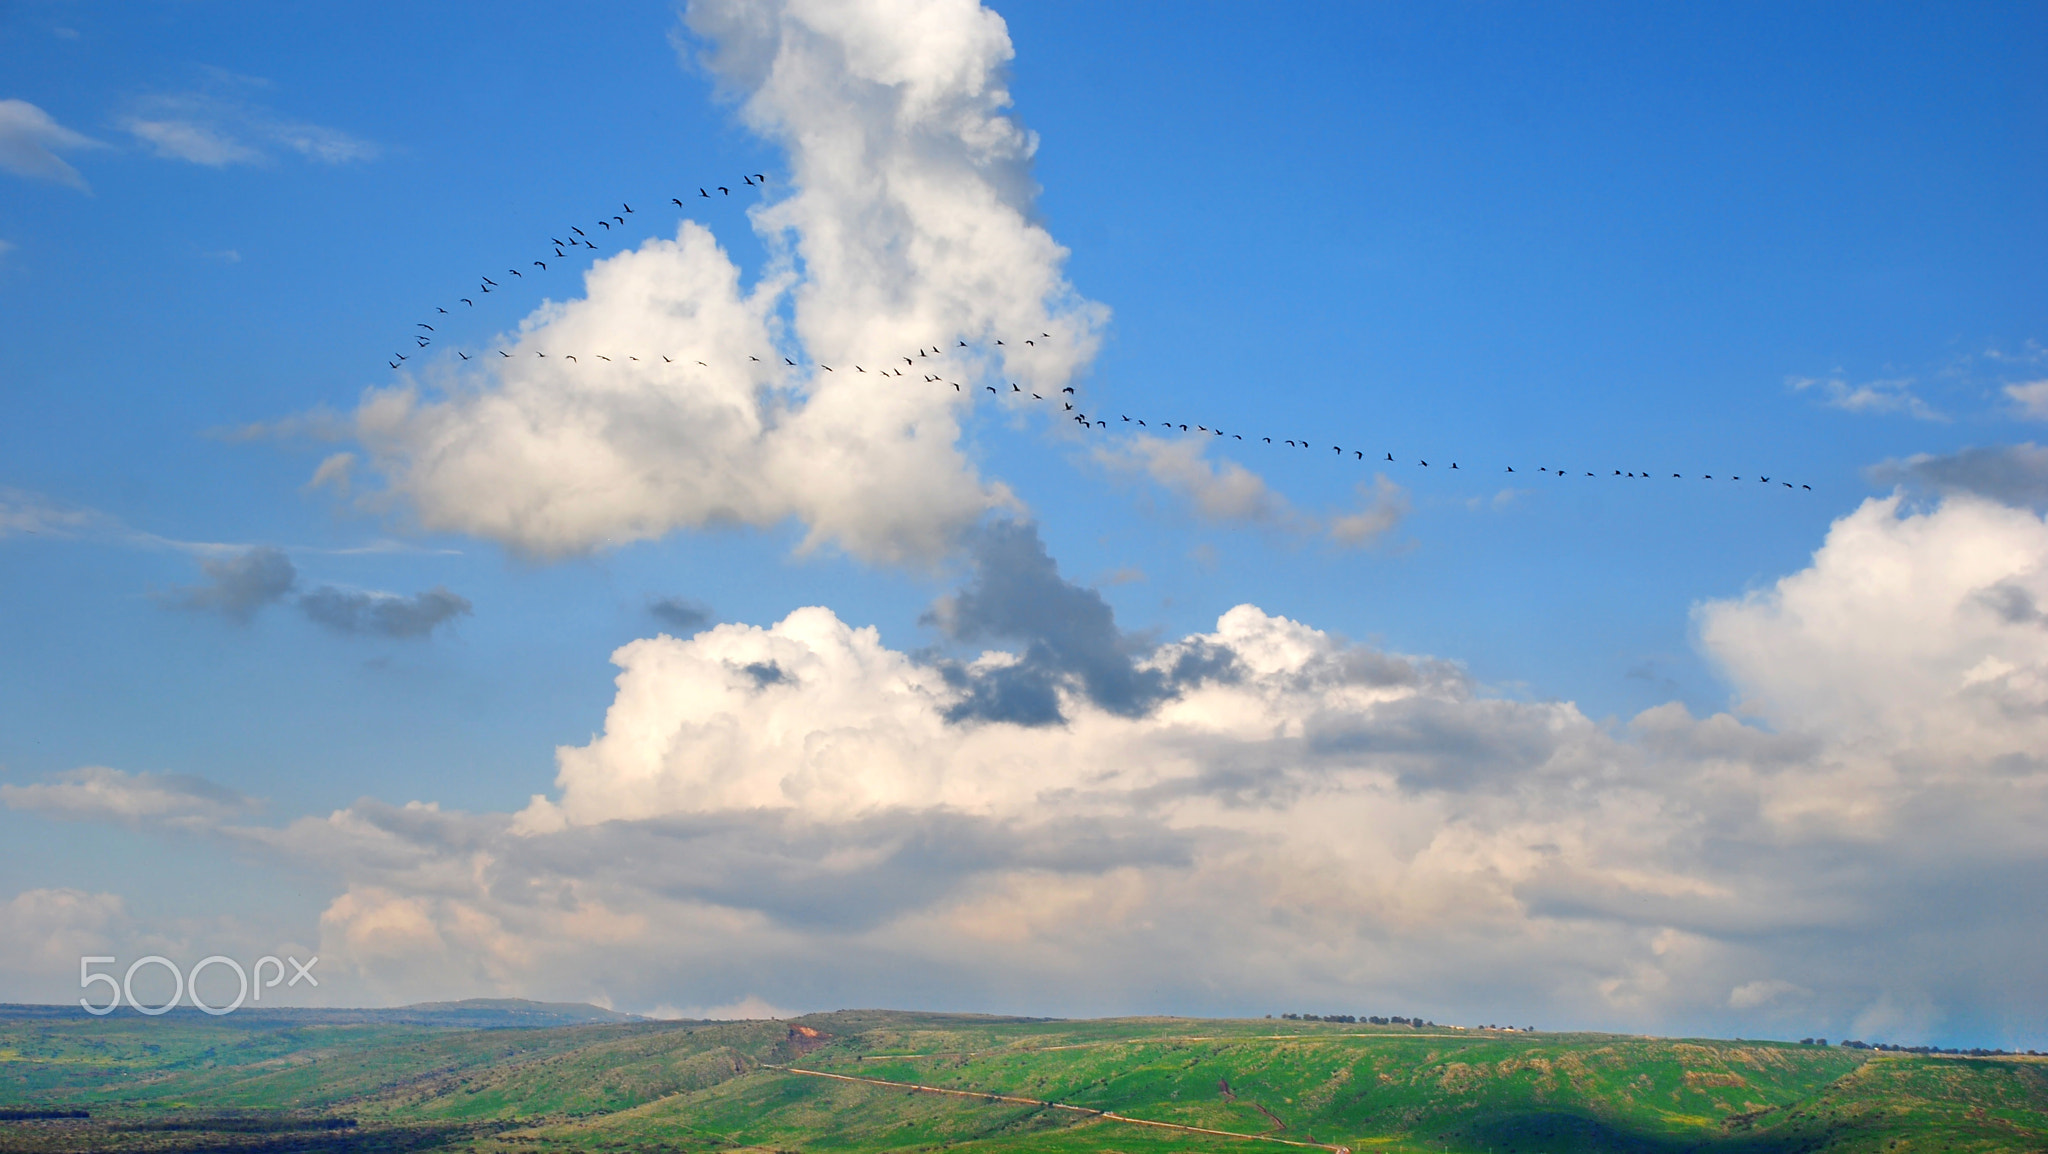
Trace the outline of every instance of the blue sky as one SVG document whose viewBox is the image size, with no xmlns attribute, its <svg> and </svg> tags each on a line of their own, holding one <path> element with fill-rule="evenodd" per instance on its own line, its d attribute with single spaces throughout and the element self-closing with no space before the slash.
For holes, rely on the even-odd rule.
<svg viewBox="0 0 2048 1154">
<path fill-rule="evenodd" d="M 1368 650 L 1455 662 L 1465 698 L 1528 711 L 1559 706 L 1625 746 L 1636 715 L 1676 702 L 1698 720 L 1734 707 L 1756 734 L 1856 744 L 1750 661 L 1771 646 L 1715 648 L 1702 628 L 1815 564 L 1835 524 L 1907 484 L 1890 526 L 1973 499 L 2025 511 L 2027 498 L 1938 477 L 1962 449 L 2030 444 L 2048 412 L 2048 310 L 2038 253 L 2048 249 L 2048 44 L 2040 11 L 2020 6 L 1201 6 L 1002 5 L 1009 96 L 1036 152 L 984 169 L 1024 232 L 1065 246 L 1064 259 L 981 270 L 1003 285 L 1060 276 L 1061 361 L 1091 411 L 1315 440 L 1316 452 L 1141 449 L 1118 428 L 1089 437 L 999 403 L 962 406 L 930 484 L 1005 485 L 1015 501 L 932 515 L 946 546 L 889 557 L 830 527 L 893 499 L 855 496 L 861 513 L 807 513 L 859 471 L 823 472 L 757 513 L 685 515 L 630 543 L 542 547 L 408 481 L 377 445 L 358 408 L 420 319 L 443 320 L 437 348 L 485 348 L 547 300 L 579 298 L 582 267 L 535 243 L 632 202 L 631 242 L 678 235 L 672 196 L 765 171 L 771 204 L 808 189 L 784 139 L 746 119 L 763 91 L 730 55 L 742 18 L 714 7 L 369 7 L 342 12 L 23 3 L 0 13 L 1 100 L 25 101 L 0 124 L 0 479 L 12 511 L 0 544 L 0 783 L 44 790 L 87 767 L 198 779 L 262 803 L 233 828 L 284 829 L 358 804 L 425 801 L 479 819 L 577 795 L 555 750 L 591 744 L 617 702 L 613 650 L 665 628 L 649 605 L 680 597 L 722 622 L 762 628 L 816 605 L 932 669 L 1045 637 L 947 625 L 946 598 L 992 572 L 968 522 L 1026 516 L 1063 577 L 1107 602 L 1126 652 L 1207 632 L 1243 602 Z M 18 792 L 0 814 L 0 892 L 118 895 L 132 939 L 195 941 L 224 918 L 253 939 L 347 934 L 341 895 L 405 890 L 205 823 L 91 813 Z M 1416 963 L 1374 980 L 1435 1011 L 1679 1028 L 1886 1026 L 1899 1036 L 2008 1037 L 2045 992 L 1935 976 L 1745 977 L 1806 993 L 1693 996 L 1614 998 L 1576 969 L 1490 1013 Z M 751 188 L 688 204 L 751 285 L 782 268 L 832 290 L 815 237 L 888 226 L 821 193 L 782 245 L 750 224 Z M 494 987 L 535 996 L 611 997 L 631 1009 L 888 997 L 890 987 L 788 973 L 777 988 L 590 987 L 538 968 Z M 972 1009 L 1278 1011 L 1214 975 L 1162 992 L 1075 997 L 1048 964 L 1010 1005 L 970 982 L 938 987 Z M 296 599 L 324 587 L 367 605 L 445 588 L 469 607 L 417 637 L 342 632 Z M 901 37 L 912 55 L 991 27 L 969 4 L 818 20 L 769 5 L 770 23 Z M 250 549 L 282 549 L 298 582 L 238 622 L 181 594 Z M 900 282 L 834 296 L 823 328 L 803 330 L 801 295 L 769 303 L 797 350 L 806 332 L 881 331 L 861 310 Z M 444 321 L 432 308 L 539 254 L 557 266 Z M 31 960 L 0 996 L 62 997 L 65 968 Z M 911 175 L 931 147 L 915 137 L 847 188 Z M 1272 987 L 1326 999 L 1362 979 L 1287 972 Z M 351 491 L 308 482 L 337 451 L 358 459 Z M 357 997 L 403 996 L 359 950 Z M 1234 504 L 1207 486 L 1233 460 L 1252 472 Z M 1697 479 L 1704 473 L 1790 478 L 1811 492 Z M 566 466 L 541 492 L 603 486 Z M 800 69 L 790 32 L 763 41 Z M 1343 540 L 1343 516 L 1381 515 Z"/>
</svg>

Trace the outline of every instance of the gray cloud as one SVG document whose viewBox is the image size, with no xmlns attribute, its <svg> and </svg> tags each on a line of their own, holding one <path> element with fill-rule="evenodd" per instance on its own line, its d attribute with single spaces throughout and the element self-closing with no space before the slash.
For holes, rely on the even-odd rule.
<svg viewBox="0 0 2048 1154">
<path fill-rule="evenodd" d="M 405 639 L 422 637 L 457 616 L 471 613 L 471 602 L 441 586 L 409 597 L 383 592 L 323 586 L 300 597 L 299 606 L 310 619 L 339 633 Z"/>
<path fill-rule="evenodd" d="M 1179 677 L 1223 676 L 1230 665 L 1226 652 L 1188 653 L 1169 671 L 1139 665 L 1140 647 L 1117 628 L 1113 611 L 1097 592 L 1063 580 L 1033 524 L 1002 520 L 977 528 L 967 539 L 976 575 L 966 588 L 942 602 L 924 618 L 960 642 L 1006 639 L 1028 643 L 1017 663 L 991 668 L 947 666 L 948 680 L 967 693 L 948 715 L 953 720 L 1007 721 L 1029 726 L 1062 721 L 1056 689 L 1071 683 L 1093 704 L 1119 716 L 1139 716 L 1176 691 Z"/>
<path fill-rule="evenodd" d="M 1905 483 L 1923 485 L 1944 493 L 1970 492 L 2016 506 L 2048 507 L 2048 449 L 2029 442 L 2023 444 L 1967 448 L 1952 454 L 1938 455 L 1922 454 L 1883 462 L 1865 471 L 1874 484 L 1886 485 Z"/>
<path fill-rule="evenodd" d="M 36 105 L 17 99 L 0 100 L 0 168 L 21 176 L 52 181 L 83 191 L 90 191 L 81 174 L 59 156 L 58 152 L 103 147 L 100 143 L 62 126 Z"/>
<path fill-rule="evenodd" d="M 132 773 L 104 767 L 85 767 L 56 775 L 47 781 L 25 785 L 0 784 L 0 805 L 63 820 L 108 821 L 131 825 L 150 822 L 179 826 L 204 826 L 247 815 L 258 807 L 255 802 L 234 790 L 191 774 Z"/>
<path fill-rule="evenodd" d="M 201 560 L 200 565 L 209 582 L 203 585 L 178 588 L 158 599 L 167 606 L 198 611 L 217 612 L 236 623 L 247 623 L 259 609 L 283 598 L 296 584 L 298 573 L 290 560 L 280 549 L 261 545 L 226 558 Z"/>
<path fill-rule="evenodd" d="M 680 633 L 692 633 L 715 623 L 715 617 L 709 607 L 694 600 L 674 596 L 655 599 L 648 606 L 648 612 L 668 627 Z"/>
</svg>

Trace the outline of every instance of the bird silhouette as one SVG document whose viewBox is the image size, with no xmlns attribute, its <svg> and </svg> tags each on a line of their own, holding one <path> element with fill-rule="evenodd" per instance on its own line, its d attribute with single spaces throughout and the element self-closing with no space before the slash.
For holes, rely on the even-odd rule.
<svg viewBox="0 0 2048 1154">
<path fill-rule="evenodd" d="M 498 350 L 500 353 L 501 357 L 509 358 L 511 354 L 502 350 Z"/>
<path fill-rule="evenodd" d="M 758 182 L 765 183 L 765 176 L 762 174 L 754 174 L 755 180 Z"/>
<path fill-rule="evenodd" d="M 544 262 L 536 260 L 533 264 L 545 271 L 547 267 Z"/>
<path fill-rule="evenodd" d="M 611 229 L 611 224 L 601 219 L 598 223 L 608 231 Z"/>
<path fill-rule="evenodd" d="M 700 189 L 700 197 L 708 198 L 708 192 L 701 188 Z"/>
<path fill-rule="evenodd" d="M 634 213 L 629 204 L 624 204 L 622 201 L 622 207 L 625 213 L 630 214 Z"/>
<path fill-rule="evenodd" d="M 750 176 L 743 175 L 743 183 L 748 186 L 752 186 L 753 182 Z"/>
<path fill-rule="evenodd" d="M 730 189 L 723 186 L 719 186 L 719 190 L 722 194 L 730 196 Z"/>
<path fill-rule="evenodd" d="M 672 198 L 672 202 L 678 207 L 684 207 L 679 198 Z"/>
<path fill-rule="evenodd" d="M 1071 386 L 1062 388 L 1062 393 L 1069 394 L 1074 393 L 1075 389 Z"/>
<path fill-rule="evenodd" d="M 574 226 L 572 226 L 572 231 L 576 232 L 578 236 L 588 236 L 581 229 Z"/>
<path fill-rule="evenodd" d="M 483 277 L 481 278 L 483 284 L 496 286 L 497 282 L 491 280 L 487 277 Z"/>
<path fill-rule="evenodd" d="M 449 311 L 444 308 L 437 306 L 436 309 L 437 313 L 445 314 Z"/>
<path fill-rule="evenodd" d="M 614 215 L 612 219 L 622 226 L 625 223 L 622 216 Z"/>
<path fill-rule="evenodd" d="M 466 353 L 458 352 L 458 356 L 464 361 L 470 360 Z"/>
<path fill-rule="evenodd" d="M 430 331 L 434 331 L 431 325 L 422 322 L 420 323 L 416 323 L 416 327 L 424 328 Z"/>
<path fill-rule="evenodd" d="M 794 368 L 794 362 L 785 357 L 785 363 L 790 366 Z"/>
</svg>

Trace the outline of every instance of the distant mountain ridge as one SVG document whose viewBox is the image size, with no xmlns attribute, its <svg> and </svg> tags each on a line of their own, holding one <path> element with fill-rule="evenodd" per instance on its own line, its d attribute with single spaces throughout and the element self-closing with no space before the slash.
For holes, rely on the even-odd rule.
<svg viewBox="0 0 2048 1154">
<path fill-rule="evenodd" d="M 480 1029 L 547 1028 L 580 1025 L 643 1022 L 649 1019 L 584 1003 L 540 1002 L 509 998 L 474 998 L 455 1001 L 431 1002 L 386 1008 L 264 1007 L 246 1005 L 232 1013 L 215 1018 L 189 1006 L 176 1008 L 161 1017 L 172 1020 L 196 1020 L 249 1026 L 332 1025 L 408 1025 Z M 92 1017 L 77 1005 L 0 1003 L 0 1021 L 66 1020 Z M 107 1017 L 142 1017 L 135 1010 L 123 1007 Z"/>
</svg>

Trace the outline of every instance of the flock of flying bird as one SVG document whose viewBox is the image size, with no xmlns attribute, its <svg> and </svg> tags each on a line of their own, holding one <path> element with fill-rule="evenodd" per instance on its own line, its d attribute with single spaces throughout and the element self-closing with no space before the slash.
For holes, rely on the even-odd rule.
<svg viewBox="0 0 2048 1154">
<path fill-rule="evenodd" d="M 940 341 L 929 348 L 919 347 L 916 358 L 902 355 L 877 362 L 872 374 L 885 377 L 905 377 L 904 369 L 895 367 L 894 360 L 901 359 L 905 367 L 926 366 L 920 370 L 924 383 L 949 385 L 957 392 L 965 390 L 963 384 L 931 371 L 948 351 Z M 1049 398 L 1012 382 L 1006 395 L 991 384 L 979 387 L 995 396 L 1011 395 L 1021 400 L 1025 395 L 1038 402 L 1053 401 L 1062 405 L 1062 414 L 1085 429 L 1110 429 L 1109 421 L 1076 411 L 1076 390 L 1068 385 Z M 554 257 L 560 260 L 576 259 L 566 249 L 602 250 L 581 227 L 572 226 L 567 230 L 575 239 L 551 237 Z M 1242 433 L 1226 433 L 1222 428 L 1167 420 L 1156 425 L 1158 429 L 1244 442 L 1249 439 Z M 622 202 L 620 212 L 594 222 L 603 230 L 600 237 L 617 229 L 623 231 L 635 209 Z M 418 322 L 412 335 L 416 354 L 432 346 L 438 331 L 431 323 Z M 792 359 L 780 356 L 781 366 L 749 354 L 747 362 L 782 369 L 802 368 Z M 1277 446 L 1309 450 L 1316 447 L 1307 438 L 1277 438 Z M 1611 478 L 1646 479 L 1654 475 L 1650 471 L 1613 469 Z M 500 283 L 487 276 L 479 277 L 478 296 L 503 289 Z M 759 189 L 767 184 L 765 175 L 743 173 L 742 186 Z M 819 362 L 816 367 L 826 372 L 840 372 L 848 363 L 860 374 L 870 373 L 866 365 L 847 361 L 838 369 Z M 698 198 L 709 199 L 714 188 L 724 198 L 732 195 L 730 186 L 699 187 Z M 1560 479 L 1574 474 L 1572 470 L 1539 466 L 1536 472 Z M 1128 424 L 1136 428 L 1155 428 L 1144 420 L 1120 414 L 1118 425 Z M 997 348 L 1008 350 L 1005 355 L 1015 355 L 1016 345 L 997 338 L 985 351 L 990 352 Z M 411 356 L 394 353 L 388 364 L 392 370 L 402 370 Z M 1037 340 L 1050 338 L 1050 334 L 1042 332 L 1021 342 L 1022 347 L 1036 347 Z M 1777 483 L 1786 489 L 1811 490 L 1810 484 L 1795 484 L 1779 479 Z M 664 354 L 645 358 L 650 364 L 655 358 L 665 364 L 678 364 L 677 359 Z M 544 260 L 534 259 L 529 267 L 545 272 L 550 268 Z M 711 368 L 707 361 L 685 358 L 686 365 Z M 1257 436 L 1257 443 L 1276 446 L 1275 436 Z M 579 358 L 571 354 L 557 354 L 558 359 L 581 365 Z M 526 274 L 517 268 L 507 268 L 508 276 L 524 280 Z M 1774 479 L 1770 475 L 1751 474 L 1758 483 L 1770 484 Z M 1367 455 L 1363 449 L 1352 449 L 1353 460 L 1364 461 Z M 458 350 L 458 356 L 463 362 L 486 357 L 480 352 L 477 358 Z M 474 297 L 461 297 L 456 302 L 475 308 Z M 1400 463 L 1390 451 L 1378 463 Z M 671 203 L 679 208 L 688 208 L 682 198 L 670 197 Z M 1336 444 L 1328 447 L 1341 458 L 1347 450 Z M 955 340 L 955 350 L 971 348 L 966 340 Z M 1428 461 L 1417 456 L 1413 463 L 1420 467 L 1431 467 Z M 513 354 L 502 349 L 494 350 L 500 358 L 511 359 Z M 593 355 L 596 361 L 615 362 L 614 356 Z M 631 355 L 619 359 L 629 362 L 642 362 L 641 356 Z M 436 315 L 449 315 L 450 309 L 436 305 Z M 1741 475 L 1723 474 L 1727 480 L 1744 481 Z M 1580 470 L 1585 477 L 1599 477 L 1601 473 Z M 1452 460 L 1447 469 L 1463 471 L 1458 463 Z M 534 357 L 547 358 L 548 354 L 535 349 Z M 1699 474 L 1702 479 L 1715 480 L 1715 474 Z M 1504 469 L 1507 474 L 1517 473 L 1511 465 Z M 1673 471 L 1671 478 L 1682 478 L 1684 474 Z"/>
</svg>

